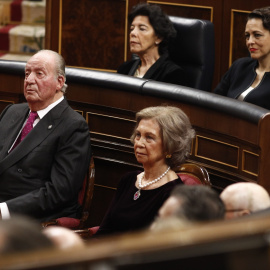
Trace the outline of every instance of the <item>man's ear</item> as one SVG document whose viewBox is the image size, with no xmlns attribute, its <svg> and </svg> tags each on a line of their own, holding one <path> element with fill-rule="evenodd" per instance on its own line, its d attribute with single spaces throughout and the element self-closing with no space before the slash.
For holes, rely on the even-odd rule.
<svg viewBox="0 0 270 270">
<path fill-rule="evenodd" d="M 63 75 L 59 75 L 57 79 L 58 83 L 57 86 L 57 90 L 61 90 L 65 82 L 64 76 Z"/>
</svg>

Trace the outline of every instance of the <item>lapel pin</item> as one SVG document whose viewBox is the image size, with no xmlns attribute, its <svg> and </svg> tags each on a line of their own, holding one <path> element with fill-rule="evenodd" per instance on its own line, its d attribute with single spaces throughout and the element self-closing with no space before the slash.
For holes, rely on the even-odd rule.
<svg viewBox="0 0 270 270">
<path fill-rule="evenodd" d="M 52 125 L 50 125 L 49 124 L 48 129 L 51 129 L 52 127 Z"/>
</svg>

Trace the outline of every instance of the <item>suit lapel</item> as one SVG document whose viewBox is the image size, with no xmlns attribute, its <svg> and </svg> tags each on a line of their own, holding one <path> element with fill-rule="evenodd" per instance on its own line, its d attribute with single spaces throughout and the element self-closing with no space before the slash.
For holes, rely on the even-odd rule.
<svg viewBox="0 0 270 270">
<path fill-rule="evenodd" d="M 8 134 L 2 134 L 0 135 L 4 137 L 2 138 L 6 138 L 3 144 L 4 145 L 2 150 L 0 153 L 0 160 L 3 160 L 7 154 L 9 149 L 15 140 L 21 128 L 29 113 L 29 108 L 27 104 L 25 104 L 25 106 L 21 109 L 17 110 L 16 112 L 12 113 L 10 117 L 10 122 L 6 123 L 7 127 L 6 132 Z"/>
<path fill-rule="evenodd" d="M 36 147 L 50 135 L 55 129 L 61 121 L 61 116 L 63 112 L 68 106 L 67 101 L 63 100 L 44 116 L 34 128 L 30 132 L 20 144 L 0 163 L 0 174 L 9 167 L 11 166 L 27 155 Z"/>
</svg>

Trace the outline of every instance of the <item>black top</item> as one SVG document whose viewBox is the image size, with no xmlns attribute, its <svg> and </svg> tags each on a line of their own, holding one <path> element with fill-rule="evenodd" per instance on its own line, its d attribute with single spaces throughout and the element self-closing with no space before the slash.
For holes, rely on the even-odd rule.
<svg viewBox="0 0 270 270">
<path fill-rule="evenodd" d="M 138 190 L 135 185 L 137 176 L 140 172 L 136 171 L 127 174 L 121 179 L 114 198 L 108 210 L 96 235 L 101 235 L 126 232 L 146 228 L 154 221 L 159 209 L 167 198 L 168 198 L 173 188 L 177 185 L 183 183 L 179 177 L 175 180 L 169 182 L 155 189 L 149 190 L 140 190 L 141 196 L 136 200 L 134 200 L 134 193 Z"/>
<path fill-rule="evenodd" d="M 151 66 L 143 77 L 145 79 L 150 79 L 158 81 L 163 82 L 181 85 L 186 85 L 185 75 L 183 69 L 172 61 L 169 58 L 168 54 L 164 54 Z M 126 75 L 134 76 L 136 70 L 140 64 L 141 62 L 139 58 L 124 63 L 118 68 L 117 73 L 118 73 Z"/>
<path fill-rule="evenodd" d="M 258 61 L 248 57 L 242 58 L 235 61 L 230 68 L 223 77 L 221 81 L 218 85 L 214 91 L 215 93 L 237 99 L 241 93 L 242 93 L 250 87 L 254 81 L 257 75 L 255 70 L 258 65 Z M 248 93 L 244 99 L 244 101 L 260 106 L 269 110 L 270 108 L 270 72 L 266 72 L 258 86 L 253 89 L 250 93 Z"/>
</svg>

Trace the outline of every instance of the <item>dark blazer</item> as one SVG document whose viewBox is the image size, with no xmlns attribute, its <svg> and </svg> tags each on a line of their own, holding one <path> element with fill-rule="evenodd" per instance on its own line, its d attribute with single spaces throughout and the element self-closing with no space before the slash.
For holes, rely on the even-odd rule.
<svg viewBox="0 0 270 270">
<path fill-rule="evenodd" d="M 255 70 L 258 64 L 257 60 L 248 57 L 236 60 L 231 66 L 227 72 L 223 77 L 221 81 L 215 89 L 214 92 L 221 95 L 226 96 L 237 99 L 239 95 L 250 87 L 255 79 L 257 75 Z M 260 84 L 245 97 L 244 101 L 263 107 L 270 110 L 270 72 L 266 72 Z"/>
<path fill-rule="evenodd" d="M 90 137 L 87 123 L 82 116 L 69 107 L 67 101 L 63 100 L 44 116 L 19 145 L 12 151 L 8 155 L 8 151 L 15 139 L 29 112 L 28 104 L 25 103 L 8 106 L 2 113 L 0 117 L 0 202 L 6 202 L 11 213 L 24 214 L 35 218 L 44 221 L 63 216 L 76 217 L 81 209 L 78 203 L 78 193 L 82 185 L 90 160 L 91 151 L 90 144 Z"/>
<path fill-rule="evenodd" d="M 143 77 L 145 79 L 150 79 L 158 81 L 163 82 L 181 85 L 186 85 L 186 82 L 184 72 L 182 68 L 170 60 L 168 54 L 164 54 L 151 66 Z M 141 62 L 139 58 L 124 63 L 118 68 L 117 73 L 134 76 L 136 70 L 140 64 Z"/>
</svg>

